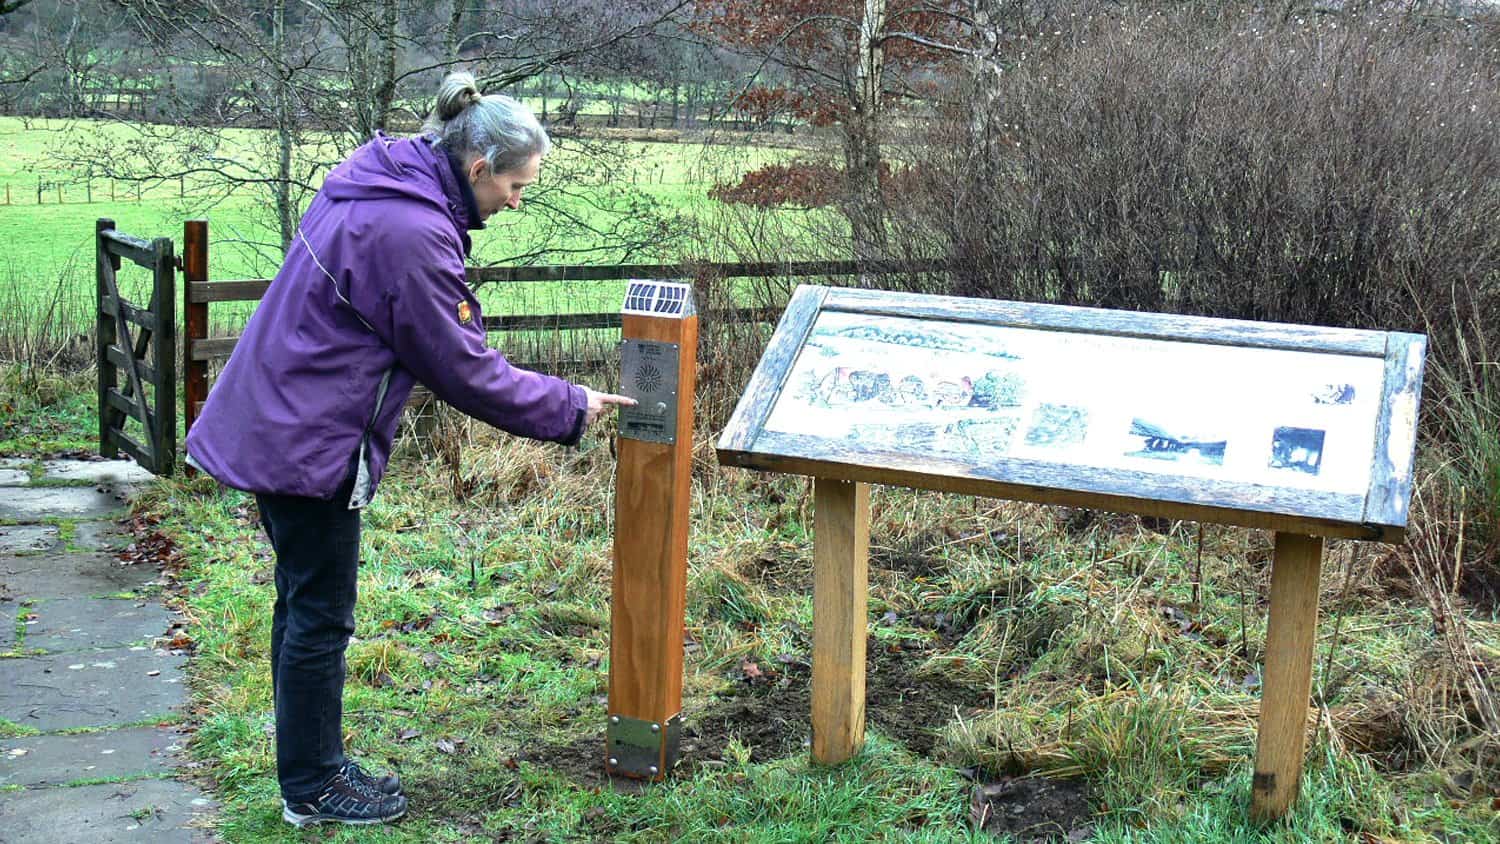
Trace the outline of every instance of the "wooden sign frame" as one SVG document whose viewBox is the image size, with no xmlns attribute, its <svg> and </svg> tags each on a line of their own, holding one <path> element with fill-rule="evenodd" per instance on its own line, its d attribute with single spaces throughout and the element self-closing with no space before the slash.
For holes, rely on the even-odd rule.
<svg viewBox="0 0 1500 844">
<path fill-rule="evenodd" d="M 1425 355 L 1425 339 L 1422 335 L 1274 324 L 864 290 L 801 286 L 794 294 L 718 446 L 720 463 L 762 470 L 1136 513 L 1151 516 L 1230 524 L 1327 537 L 1403 542 L 1411 487 L 1415 423 Z M 934 323 L 1024 328 L 1086 336 L 1163 341 L 1383 359 L 1385 376 L 1379 403 L 1376 460 L 1363 495 L 1255 485 L 1114 469 L 1005 459 L 982 465 L 933 456 L 864 449 L 822 438 L 767 430 L 765 426 L 817 319 L 826 313 L 915 318 Z"/>
<path fill-rule="evenodd" d="M 814 612 L 812 698 L 812 758 L 832 765 L 854 756 L 863 744 L 870 482 L 1265 529 L 1276 531 L 1260 720 L 1251 800 L 1253 816 L 1267 821 L 1283 815 L 1297 796 L 1303 762 L 1324 537 L 1403 542 L 1406 530 L 1426 341 L 1422 335 L 1277 324 L 801 285 L 794 294 L 717 447 L 720 464 L 815 477 Z M 799 420 L 769 425 L 790 389 L 807 414 L 809 384 L 790 382 L 821 318 L 832 313 L 840 330 L 823 334 L 863 340 L 885 328 L 916 346 L 951 346 L 967 353 L 990 340 L 983 332 L 1054 340 L 1050 348 L 1091 343 L 1102 349 L 1152 348 L 1158 361 L 1262 352 L 1316 371 L 1322 354 L 1368 375 L 1359 387 L 1368 417 L 1349 417 L 1370 450 L 1345 449 L 1338 488 L 1305 483 L 1256 483 L 1188 468 L 1134 468 L 1128 459 L 1111 466 L 992 453 L 979 458 L 902 442 L 901 429 L 871 446 L 854 430 L 836 437 L 825 422 L 834 418 Z M 833 381 L 835 394 L 856 399 L 844 409 L 854 415 L 882 394 L 886 411 L 916 395 L 928 406 L 939 400 L 918 375 L 904 396 L 892 376 L 864 374 L 862 382 L 836 368 L 814 384 Z M 1287 427 L 1265 442 L 1271 469 L 1316 472 L 1323 458 L 1323 431 Z M 1226 443 L 1181 442 L 1136 419 L 1130 432 L 1175 459 L 1196 449 L 1202 462 L 1222 461 Z M 954 400 L 963 408 L 996 404 L 993 379 L 986 396 L 965 376 Z M 1352 403 L 1355 387 L 1338 383 L 1330 395 L 1308 398 L 1333 404 Z M 1295 436 L 1317 433 L 1316 446 L 1297 445 Z M 1378 398 L 1369 405 L 1370 380 L 1378 375 Z M 962 341 L 943 343 L 944 327 Z M 1295 480 L 1295 471 L 1265 474 Z M 955 390 L 952 378 L 938 387 Z"/>
</svg>

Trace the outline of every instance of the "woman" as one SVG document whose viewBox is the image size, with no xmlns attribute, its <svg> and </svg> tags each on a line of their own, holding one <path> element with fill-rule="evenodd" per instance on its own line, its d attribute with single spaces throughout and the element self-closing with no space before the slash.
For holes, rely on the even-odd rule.
<svg viewBox="0 0 1500 844">
<path fill-rule="evenodd" d="M 470 73 L 454 73 L 444 80 L 423 136 L 398 140 L 379 135 L 331 171 L 303 218 L 281 269 L 250 321 L 187 438 L 188 462 L 229 486 L 255 493 L 263 524 L 277 556 L 271 654 L 278 772 L 285 820 L 299 827 L 324 821 L 369 824 L 400 818 L 407 805 L 397 777 L 371 777 L 343 755 L 341 720 L 344 654 L 354 623 L 361 508 L 370 501 L 386 467 L 402 408 L 415 382 L 422 382 L 449 405 L 512 434 L 573 445 L 602 411 L 634 401 L 514 367 L 486 344 L 479 303 L 465 282 L 465 258 L 471 247 L 469 233 L 502 208 L 517 209 L 551 143 L 531 112 L 510 97 L 481 96 Z"/>
</svg>

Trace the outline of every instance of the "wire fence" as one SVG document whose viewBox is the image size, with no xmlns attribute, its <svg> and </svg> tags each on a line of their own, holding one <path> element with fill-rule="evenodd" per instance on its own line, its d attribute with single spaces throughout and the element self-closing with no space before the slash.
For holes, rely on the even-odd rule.
<svg viewBox="0 0 1500 844">
<path fill-rule="evenodd" d="M 7 181 L 0 190 L 0 206 L 29 205 L 65 205 L 129 202 L 135 203 L 164 198 L 186 198 L 192 191 L 185 177 L 161 179 L 124 181 L 104 178 L 62 179 L 51 177 L 37 176 L 35 180 Z"/>
</svg>

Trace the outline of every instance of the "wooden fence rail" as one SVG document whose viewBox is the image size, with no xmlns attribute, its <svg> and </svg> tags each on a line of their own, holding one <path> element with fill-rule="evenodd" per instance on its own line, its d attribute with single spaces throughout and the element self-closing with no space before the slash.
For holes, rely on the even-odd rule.
<svg viewBox="0 0 1500 844">
<path fill-rule="evenodd" d="M 468 269 L 468 281 L 476 287 L 486 283 L 612 281 L 646 278 L 733 278 L 879 275 L 884 273 L 933 271 L 943 268 L 938 262 L 887 261 L 816 261 L 800 262 L 647 264 L 484 267 Z M 182 263 L 184 278 L 183 305 L 185 315 L 183 412 L 186 431 L 197 417 L 208 392 L 210 363 L 229 357 L 238 341 L 238 337 L 208 337 L 210 303 L 259 301 L 272 283 L 267 279 L 209 280 L 208 275 L 208 223 L 202 219 L 185 222 Z M 485 316 L 482 323 L 487 332 L 550 332 L 556 334 L 573 331 L 618 329 L 623 321 L 617 312 Z M 773 322 L 781 315 L 778 308 L 740 308 L 725 315 L 738 321 Z M 409 404 L 430 402 L 431 395 L 420 388 L 414 391 Z M 520 366 L 538 369 L 544 362 L 517 361 Z"/>
</svg>

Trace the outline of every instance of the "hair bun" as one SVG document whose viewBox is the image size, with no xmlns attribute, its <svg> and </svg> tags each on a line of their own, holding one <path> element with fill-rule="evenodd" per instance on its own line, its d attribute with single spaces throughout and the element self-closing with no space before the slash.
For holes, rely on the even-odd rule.
<svg viewBox="0 0 1500 844">
<path fill-rule="evenodd" d="M 436 116 L 443 121 L 448 121 L 459 115 L 470 106 L 480 101 L 482 96 L 472 73 L 460 71 L 449 74 L 440 85 L 436 99 Z"/>
</svg>

